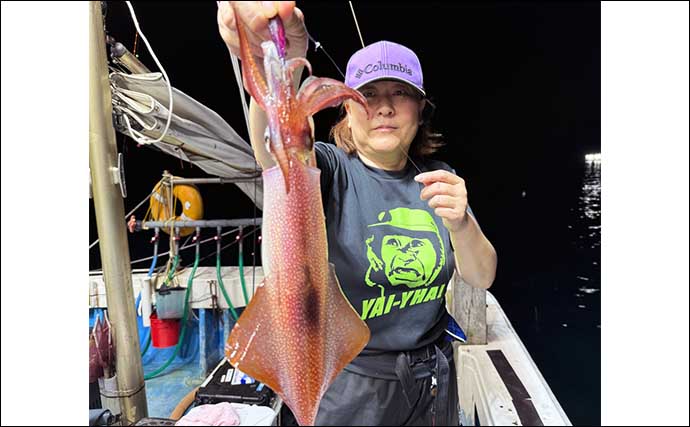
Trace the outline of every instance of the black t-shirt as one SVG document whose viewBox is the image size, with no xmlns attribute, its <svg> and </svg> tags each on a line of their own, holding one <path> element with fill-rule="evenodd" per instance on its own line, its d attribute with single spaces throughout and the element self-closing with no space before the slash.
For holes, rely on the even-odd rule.
<svg viewBox="0 0 690 427">
<path fill-rule="evenodd" d="M 446 324 L 445 293 L 455 267 L 449 234 L 442 221 L 419 195 L 424 185 L 413 180 L 419 172 L 409 161 L 402 171 L 387 171 L 370 167 L 364 164 L 357 155 L 348 155 L 334 145 L 316 141 L 315 148 L 317 165 L 321 171 L 321 186 L 327 230 L 329 261 L 335 265 L 337 276 L 344 294 L 371 330 L 371 339 L 361 355 L 373 355 L 382 352 L 397 352 L 415 349 L 434 342 L 443 334 Z M 415 164 L 423 171 L 444 169 L 455 173 L 453 169 L 443 162 L 431 160 L 415 160 Z"/>
</svg>

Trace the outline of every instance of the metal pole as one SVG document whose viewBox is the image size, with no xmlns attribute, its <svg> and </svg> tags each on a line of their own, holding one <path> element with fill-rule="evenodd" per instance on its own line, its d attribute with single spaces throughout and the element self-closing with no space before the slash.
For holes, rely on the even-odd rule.
<svg viewBox="0 0 690 427">
<path fill-rule="evenodd" d="M 135 74 L 145 74 L 150 73 L 149 69 L 121 43 L 116 41 L 112 37 L 107 40 L 111 47 L 111 55 L 114 61 L 119 63 L 126 67 L 131 72 Z"/>
<path fill-rule="evenodd" d="M 227 184 L 241 182 L 250 182 L 255 181 L 258 177 L 247 177 L 225 178 L 172 178 L 173 185 L 184 184 Z"/>
<path fill-rule="evenodd" d="M 158 227 L 161 228 L 178 227 L 182 228 L 195 227 L 207 228 L 224 227 L 234 227 L 258 225 L 262 223 L 261 219 L 250 219 L 216 220 L 204 220 L 166 221 L 136 221 L 136 230 L 147 229 Z"/>
<path fill-rule="evenodd" d="M 90 1 L 89 78 L 90 102 L 89 129 L 89 161 L 93 187 L 93 196 L 108 305 L 108 311 L 114 334 L 116 353 L 116 372 L 122 424 L 131 425 L 148 414 L 145 387 L 131 280 L 130 259 L 124 216 L 124 206 L 118 186 L 119 177 L 117 171 L 115 134 L 112 121 L 112 108 L 108 77 L 103 14 L 100 1 Z"/>
</svg>

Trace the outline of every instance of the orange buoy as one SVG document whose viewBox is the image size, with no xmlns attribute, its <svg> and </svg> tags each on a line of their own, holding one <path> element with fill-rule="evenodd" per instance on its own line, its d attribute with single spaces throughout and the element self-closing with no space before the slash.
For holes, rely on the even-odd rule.
<svg viewBox="0 0 690 427">
<path fill-rule="evenodd" d="M 199 220 L 203 218 L 203 204 L 200 192 L 196 186 L 187 184 L 174 185 L 171 198 L 170 191 L 170 187 L 159 182 L 155 187 L 150 199 L 150 207 L 152 218 L 156 221 L 166 221 L 170 219 L 171 206 L 172 200 L 176 201 L 173 211 L 173 221 L 195 220 Z M 194 232 L 194 227 L 180 228 L 180 236 L 185 236 Z M 178 203 L 182 208 L 182 212 L 178 214 Z M 168 233 L 170 229 L 164 227 L 163 230 Z"/>
</svg>

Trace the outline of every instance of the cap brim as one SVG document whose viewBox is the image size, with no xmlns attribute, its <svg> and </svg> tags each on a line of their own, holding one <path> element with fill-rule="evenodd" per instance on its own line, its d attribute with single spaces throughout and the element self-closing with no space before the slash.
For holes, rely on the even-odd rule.
<svg viewBox="0 0 690 427">
<path fill-rule="evenodd" d="M 358 85 L 352 88 L 358 90 L 363 86 L 370 83 L 382 80 L 394 80 L 402 82 L 410 86 L 419 92 L 426 98 L 426 94 L 424 90 L 418 87 L 406 80 L 396 76 L 378 76 L 362 82 Z"/>
</svg>

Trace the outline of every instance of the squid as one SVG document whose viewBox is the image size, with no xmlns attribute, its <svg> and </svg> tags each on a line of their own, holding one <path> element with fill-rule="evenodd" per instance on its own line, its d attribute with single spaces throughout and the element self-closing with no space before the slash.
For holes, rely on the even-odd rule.
<svg viewBox="0 0 690 427">
<path fill-rule="evenodd" d="M 286 59 L 286 40 L 282 20 L 277 16 L 269 21 L 270 40 L 262 42 L 264 79 L 250 50 L 241 19 L 236 20 L 240 44 L 240 55 L 245 86 L 254 99 L 267 115 L 268 123 L 265 142 L 277 165 L 263 172 L 264 191 L 262 259 L 264 279 L 232 330 L 225 345 L 225 354 L 232 365 L 268 386 L 278 394 L 292 411 L 300 425 L 313 425 L 321 398 L 340 372 L 359 354 L 369 341 L 370 331 L 343 293 L 332 265 L 328 261 L 327 239 L 320 187 L 320 171 L 316 166 L 310 117 L 320 110 L 338 105 L 348 99 L 360 104 L 369 112 L 365 98 L 358 92 L 333 79 L 311 76 L 311 66 L 305 58 Z M 294 87 L 293 74 L 305 66 L 310 74 L 298 90 Z"/>
</svg>

